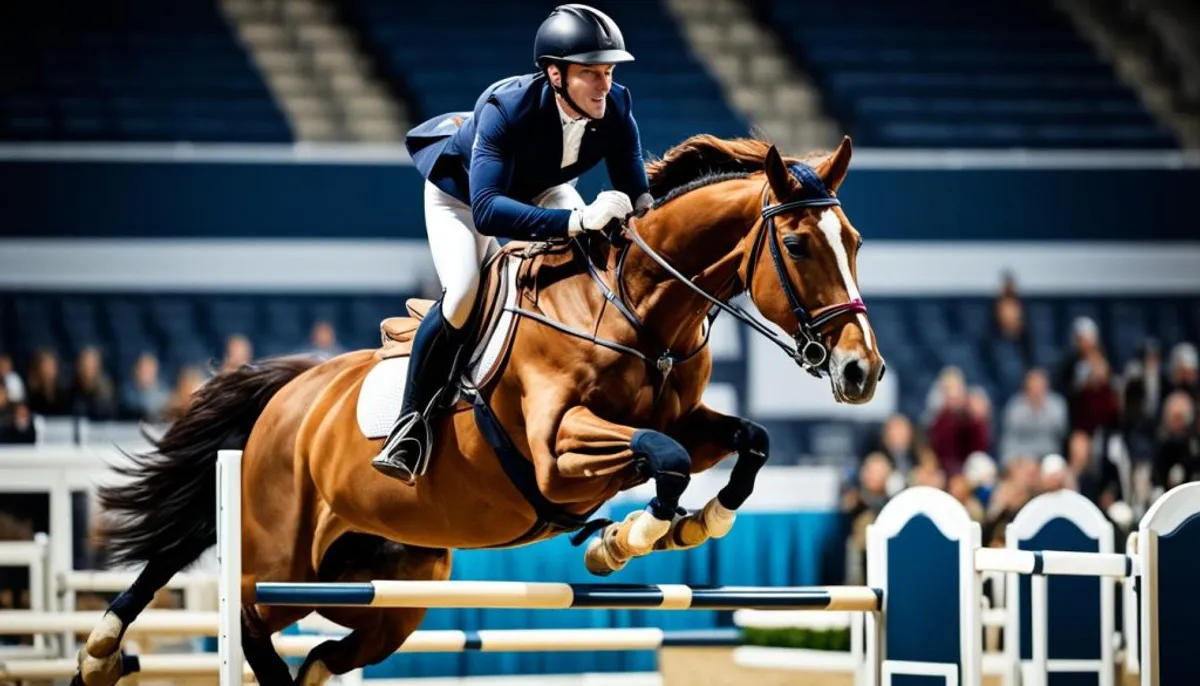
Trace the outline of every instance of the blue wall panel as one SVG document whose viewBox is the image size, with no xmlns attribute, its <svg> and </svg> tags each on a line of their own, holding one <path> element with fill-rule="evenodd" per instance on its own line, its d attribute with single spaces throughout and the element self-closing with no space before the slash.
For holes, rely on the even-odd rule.
<svg viewBox="0 0 1200 686">
<path fill-rule="evenodd" d="M 129 237 L 424 238 L 421 178 L 410 166 L 374 164 L 175 162 L 86 162 L 0 161 L 0 192 L 5 210 L 0 236 Z M 848 216 L 869 240 L 1117 240 L 1162 241 L 1186 238 L 1195 188 L 1200 188 L 1200 169 L 1036 170 L 853 169 L 842 191 Z M 586 200 L 608 185 L 603 166 L 586 175 L 579 184 Z"/>
</svg>

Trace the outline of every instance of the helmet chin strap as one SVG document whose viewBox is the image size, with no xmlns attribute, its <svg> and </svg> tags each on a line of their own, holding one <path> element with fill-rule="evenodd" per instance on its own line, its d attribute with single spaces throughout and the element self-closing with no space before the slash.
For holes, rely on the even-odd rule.
<svg viewBox="0 0 1200 686">
<path fill-rule="evenodd" d="M 590 115 L 571 98 L 565 84 L 567 75 L 568 63 L 559 62 L 554 64 L 559 67 L 560 79 L 562 85 L 555 85 L 551 79 L 550 84 L 555 93 L 559 95 L 578 113 L 587 119 L 596 120 L 596 118 Z M 548 81 L 549 76 L 547 72 Z"/>
</svg>

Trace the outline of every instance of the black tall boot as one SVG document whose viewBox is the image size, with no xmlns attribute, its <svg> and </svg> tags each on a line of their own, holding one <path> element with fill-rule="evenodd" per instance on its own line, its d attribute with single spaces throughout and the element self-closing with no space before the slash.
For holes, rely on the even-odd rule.
<svg viewBox="0 0 1200 686">
<path fill-rule="evenodd" d="M 372 461 L 372 466 L 380 472 L 411 485 L 426 469 L 434 447 L 430 421 L 435 405 L 454 374 L 463 334 L 443 319 L 440 301 L 432 306 L 418 328 L 414 338 L 401 412 L 388 437 L 381 452 Z"/>
</svg>

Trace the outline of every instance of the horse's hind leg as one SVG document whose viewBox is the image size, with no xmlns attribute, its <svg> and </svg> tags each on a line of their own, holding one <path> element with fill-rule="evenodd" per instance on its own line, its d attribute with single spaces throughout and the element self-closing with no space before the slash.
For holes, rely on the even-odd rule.
<svg viewBox="0 0 1200 686">
<path fill-rule="evenodd" d="M 380 662 L 392 655 L 417 628 L 428 611 L 424 608 L 358 610 L 364 616 L 362 621 L 351 622 L 357 626 L 353 631 L 337 640 L 328 640 L 318 645 L 309 653 L 299 671 L 295 683 L 299 686 L 321 686 L 333 675 L 340 675 L 362 667 Z"/>
<path fill-rule="evenodd" d="M 427 608 L 375 608 L 332 607 L 321 609 L 320 613 L 338 624 L 353 629 L 349 634 L 336 640 L 328 640 L 316 646 L 307 656 L 294 681 L 299 686 L 321 686 L 330 676 L 344 674 L 355 669 L 380 662 L 392 655 L 417 628 L 427 612 Z M 450 576 L 451 558 L 449 551 L 408 546 L 361 534 L 347 534 L 337 541 L 325 555 L 319 575 L 323 581 L 364 581 L 374 579 L 427 580 L 446 580 Z"/>
<path fill-rule="evenodd" d="M 273 606 L 261 608 L 263 612 L 261 616 L 254 606 L 243 606 L 241 616 L 243 654 L 260 686 L 289 686 L 292 682 L 292 676 L 286 663 L 277 652 L 272 641 L 273 634 L 307 615 L 311 612 L 310 608 L 290 606 Z"/>
<path fill-rule="evenodd" d="M 204 550 L 185 549 L 149 560 L 130 587 L 112 601 L 97 627 L 92 631 L 77 657 L 79 670 L 74 683 L 80 681 L 87 686 L 112 686 L 126 671 L 119 650 L 122 638 L 129 625 L 141 614 L 153 599 L 158 590 L 165 586 L 172 576 L 194 561 Z"/>
</svg>

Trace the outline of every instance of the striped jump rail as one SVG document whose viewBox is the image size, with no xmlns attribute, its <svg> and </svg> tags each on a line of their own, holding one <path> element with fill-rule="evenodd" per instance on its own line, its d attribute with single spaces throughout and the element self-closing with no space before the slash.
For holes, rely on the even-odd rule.
<svg viewBox="0 0 1200 686">
<path fill-rule="evenodd" d="M 415 632 L 397 652 L 406 653 L 519 652 L 617 651 L 632 650 L 653 650 L 676 647 L 736 647 L 742 644 L 742 634 L 736 629 L 670 631 L 654 628 L 621 628 L 613 629 L 490 630 L 474 631 L 439 630 Z M 125 671 L 135 671 L 148 678 L 196 678 L 216 675 L 221 667 L 219 655 L 210 654 L 142 655 L 123 654 L 122 660 Z M 78 667 L 75 658 L 43 660 L 21 659 L 0 660 L 0 681 L 70 678 Z M 276 635 L 273 640 L 276 649 L 283 657 L 302 657 L 322 642 L 337 638 L 335 635 Z M 251 676 L 248 667 L 243 667 L 244 676 Z"/>
<path fill-rule="evenodd" d="M 736 628 L 703 630 L 665 630 L 657 628 L 630 628 L 481 630 L 475 631 L 441 630 L 417 631 L 396 652 L 405 653 L 520 652 L 614 651 L 633 650 L 653 650 L 676 647 L 731 647 L 743 645 L 742 632 Z M 278 635 L 273 639 L 276 648 L 282 656 L 302 656 L 330 637 L 318 635 Z"/>
<path fill-rule="evenodd" d="M 674 584 L 640 585 L 460 581 L 408 581 L 378 580 L 358 583 L 295 583 L 261 582 L 256 585 L 256 603 L 265 605 L 520 609 L 637 609 L 680 610 L 792 609 L 875 612 L 881 607 L 882 593 L 869 587 L 771 587 L 693 586 Z"/>
<path fill-rule="evenodd" d="M 1060 551 L 1027 551 L 1008 548 L 982 548 L 975 551 L 975 570 L 981 572 L 1000 572 L 1044 576 L 1070 576 L 1127 578 L 1140 575 L 1140 565 L 1136 557 L 1122 554 Z"/>
</svg>

